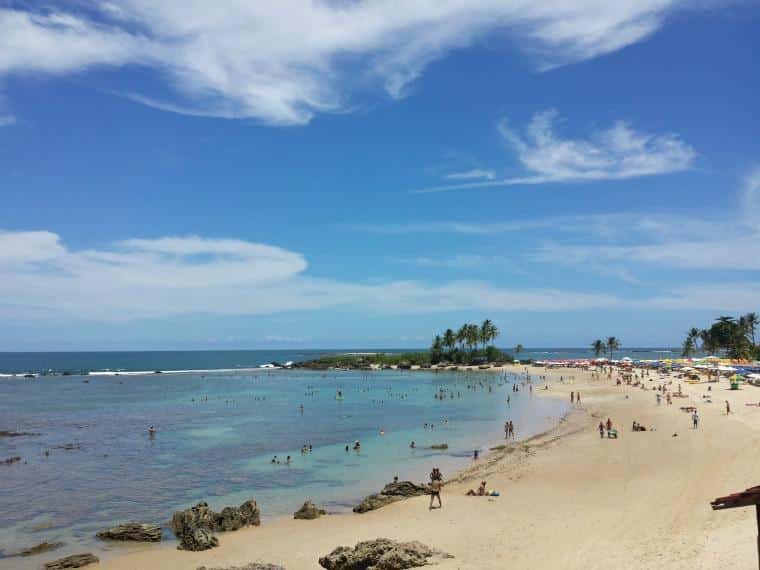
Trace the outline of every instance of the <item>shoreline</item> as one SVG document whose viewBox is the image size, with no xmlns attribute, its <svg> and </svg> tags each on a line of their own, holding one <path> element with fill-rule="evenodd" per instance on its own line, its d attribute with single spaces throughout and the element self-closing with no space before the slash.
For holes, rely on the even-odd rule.
<svg viewBox="0 0 760 570">
<path fill-rule="evenodd" d="M 712 386 L 713 404 L 703 403 L 708 384 L 682 384 L 685 397 L 670 406 L 655 404 L 654 391 L 627 386 L 577 370 L 557 371 L 577 377 L 575 381 L 553 382 L 548 391 L 534 389 L 534 396 L 566 398 L 571 390 L 583 391 L 583 402 L 550 429 L 527 440 L 488 453 L 478 464 L 454 474 L 443 489 L 444 509 L 427 510 L 427 497 L 410 498 L 363 515 L 332 515 L 313 521 L 275 520 L 258 527 L 221 535 L 221 547 L 196 554 L 161 548 L 116 555 L 96 567 L 120 570 L 242 565 L 256 561 L 283 564 L 287 569 L 318 568 L 317 559 L 336 547 L 382 536 L 400 540 L 417 540 L 455 555 L 438 566 L 443 569 L 466 568 L 643 568 L 686 568 L 751 567 L 756 563 L 754 514 L 740 509 L 730 512 L 711 512 L 709 502 L 712 498 L 757 484 L 754 478 L 760 467 L 759 445 L 760 408 L 744 406 L 744 400 L 760 400 L 760 390 L 729 391 L 724 384 Z M 481 477 L 502 494 L 499 498 L 464 497 L 465 489 Z M 613 416 L 621 438 L 600 440 L 595 423 Z M 704 425 L 698 430 L 689 429 L 689 415 L 679 412 L 680 404 L 698 404 Z M 632 419 L 657 429 L 641 433 L 629 432 Z M 721 409 L 723 399 L 731 399 L 734 416 L 726 417 Z M 550 375 L 541 369 L 530 372 Z M 549 539 L 552 547 L 542 548 Z"/>
<path fill-rule="evenodd" d="M 394 460 L 393 465 L 381 466 L 376 470 L 378 477 L 367 478 L 363 475 L 359 486 L 349 483 L 355 490 L 349 494 L 339 488 L 328 496 L 324 506 L 332 511 L 350 515 L 351 509 L 369 494 L 377 492 L 397 473 L 401 478 L 424 482 L 430 469 L 426 462 L 434 462 L 442 467 L 445 475 L 452 475 L 470 467 L 471 460 L 465 453 L 474 448 L 481 449 L 481 461 L 491 454 L 490 450 L 504 441 L 499 436 L 500 429 L 499 415 L 489 413 L 486 422 L 465 429 L 460 425 L 453 428 L 458 435 L 430 432 L 429 438 L 413 437 L 418 443 L 417 464 Z M 90 551 L 106 560 L 144 549 L 147 545 L 114 543 L 101 543 L 93 539 L 96 530 L 135 519 L 128 513 L 86 530 L 84 536 L 76 529 L 71 533 L 62 526 L 63 534 L 54 534 L 52 539 L 65 541 L 66 546 L 60 551 L 25 559 L 12 558 L 0 561 L 0 568 L 35 568 L 43 561 L 55 559 L 67 554 Z M 456 372 L 441 372 L 448 377 L 457 377 L 460 384 L 494 385 L 494 398 L 488 397 L 489 405 L 504 408 L 503 400 L 512 381 L 519 381 L 524 369 L 512 366 L 502 369 L 481 370 L 476 367 Z M 255 490 L 248 496 L 257 500 L 264 511 L 264 524 L 268 525 L 279 519 L 288 518 L 311 493 L 284 488 L 278 491 L 283 500 L 273 504 L 271 497 L 259 495 Z M 533 406 L 527 405 L 527 416 L 534 417 L 535 421 L 520 420 L 519 434 L 521 427 L 527 435 L 545 431 L 562 412 L 563 406 L 538 406 L 534 412 L 529 411 Z M 238 504 L 245 496 L 228 500 L 213 493 L 199 495 L 196 499 L 171 506 L 157 517 L 149 516 L 144 519 L 151 522 L 166 521 L 175 510 L 186 508 L 200 500 L 206 500 L 217 509 Z M 6 553 L 14 552 L 38 542 L 33 535 L 25 535 L 22 541 L 7 542 Z M 426 446 L 439 440 L 451 443 L 454 438 L 452 449 L 442 452 L 428 452 Z M 517 405 L 514 413 L 526 415 L 527 389 L 524 393 L 525 400 Z M 504 371 L 518 376 L 506 379 L 506 386 L 497 389 L 496 385 L 505 382 L 498 379 Z M 405 374 L 408 386 L 413 386 L 415 381 L 414 373 Z M 172 549 L 177 545 L 172 538 L 160 543 Z M 409 442 L 408 437 L 402 445 L 402 452 L 394 455 L 404 455 L 403 450 Z M 385 372 L 377 371 L 376 380 L 381 380 Z M 482 385 L 478 393 L 486 395 Z M 432 415 L 440 413 L 431 408 Z M 430 390 L 430 403 L 434 393 Z M 315 499 L 326 498 L 318 494 Z M 420 427 L 424 417 L 420 416 Z M 481 372 L 491 372 L 485 376 Z"/>
</svg>

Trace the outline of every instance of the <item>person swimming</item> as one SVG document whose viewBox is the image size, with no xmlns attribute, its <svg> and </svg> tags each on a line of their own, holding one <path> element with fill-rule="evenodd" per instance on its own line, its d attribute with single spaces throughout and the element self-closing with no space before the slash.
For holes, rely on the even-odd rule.
<svg viewBox="0 0 760 570">
<path fill-rule="evenodd" d="M 149 428 L 148 432 L 150 437 L 156 436 L 155 435 L 157 431 L 156 429 L 152 424 Z"/>
</svg>

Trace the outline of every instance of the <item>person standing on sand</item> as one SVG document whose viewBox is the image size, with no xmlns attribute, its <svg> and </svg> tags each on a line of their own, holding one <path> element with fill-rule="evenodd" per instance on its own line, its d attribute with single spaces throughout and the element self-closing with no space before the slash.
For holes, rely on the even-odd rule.
<svg viewBox="0 0 760 570">
<path fill-rule="evenodd" d="M 699 417 L 697 411 L 695 410 L 692 415 L 693 427 L 693 429 L 698 429 Z"/>
<path fill-rule="evenodd" d="M 608 437 L 609 437 L 609 433 L 612 429 L 613 424 L 610 418 L 609 417 L 606 423 L 606 428 Z"/>
<path fill-rule="evenodd" d="M 600 434 L 600 438 L 604 439 L 604 425 L 600 420 L 598 427 L 599 432 Z"/>
<path fill-rule="evenodd" d="M 505 422 L 504 426 L 505 438 L 505 439 L 509 439 L 509 422 Z"/>
<path fill-rule="evenodd" d="M 581 397 L 580 392 L 577 392 L 576 395 L 576 403 L 579 404 L 581 403 Z"/>
<path fill-rule="evenodd" d="M 571 404 L 574 404 L 575 400 L 575 395 L 574 391 L 571 391 L 570 394 L 570 398 Z"/>
<path fill-rule="evenodd" d="M 510 419 L 509 424 L 509 435 L 510 439 L 514 439 L 514 426 L 512 421 Z"/>
<path fill-rule="evenodd" d="M 438 508 L 442 508 L 441 496 L 442 482 L 442 477 L 440 472 L 438 468 L 434 468 L 431 474 L 430 491 L 430 495 L 431 497 L 430 501 L 429 510 L 433 510 L 433 502 L 436 497 L 438 500 Z"/>
<path fill-rule="evenodd" d="M 728 400 L 725 401 L 726 407 L 726 413 L 728 416 L 731 412 L 730 408 L 730 404 Z"/>
</svg>

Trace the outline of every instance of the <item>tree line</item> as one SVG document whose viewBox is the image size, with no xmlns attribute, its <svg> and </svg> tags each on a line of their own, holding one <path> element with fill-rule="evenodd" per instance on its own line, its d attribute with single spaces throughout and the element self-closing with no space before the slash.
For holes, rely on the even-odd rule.
<svg viewBox="0 0 760 570">
<path fill-rule="evenodd" d="M 719 316 L 709 328 L 702 329 L 694 327 L 688 331 L 682 346 L 682 356 L 689 357 L 698 353 L 706 353 L 712 355 L 722 353 L 733 359 L 753 359 L 760 358 L 760 347 L 757 345 L 755 335 L 757 327 L 760 326 L 760 317 L 753 311 L 737 318 L 730 316 Z"/>
<path fill-rule="evenodd" d="M 486 319 L 479 325 L 472 323 L 465 323 L 455 331 L 450 328 L 434 337 L 430 350 L 431 362 L 436 363 L 445 360 L 458 363 L 469 363 L 478 358 L 483 356 L 487 361 L 504 360 L 509 358 L 496 348 L 493 343 L 500 333 L 499 329 L 490 319 Z"/>
</svg>

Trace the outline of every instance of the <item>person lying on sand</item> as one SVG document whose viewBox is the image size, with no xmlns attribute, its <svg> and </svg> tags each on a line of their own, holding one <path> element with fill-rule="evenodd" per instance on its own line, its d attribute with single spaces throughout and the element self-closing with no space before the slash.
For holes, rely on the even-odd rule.
<svg viewBox="0 0 760 570">
<path fill-rule="evenodd" d="M 484 496 L 486 493 L 486 481 L 482 481 L 479 486 L 477 490 L 478 491 L 471 489 L 465 494 L 468 496 Z"/>
</svg>

